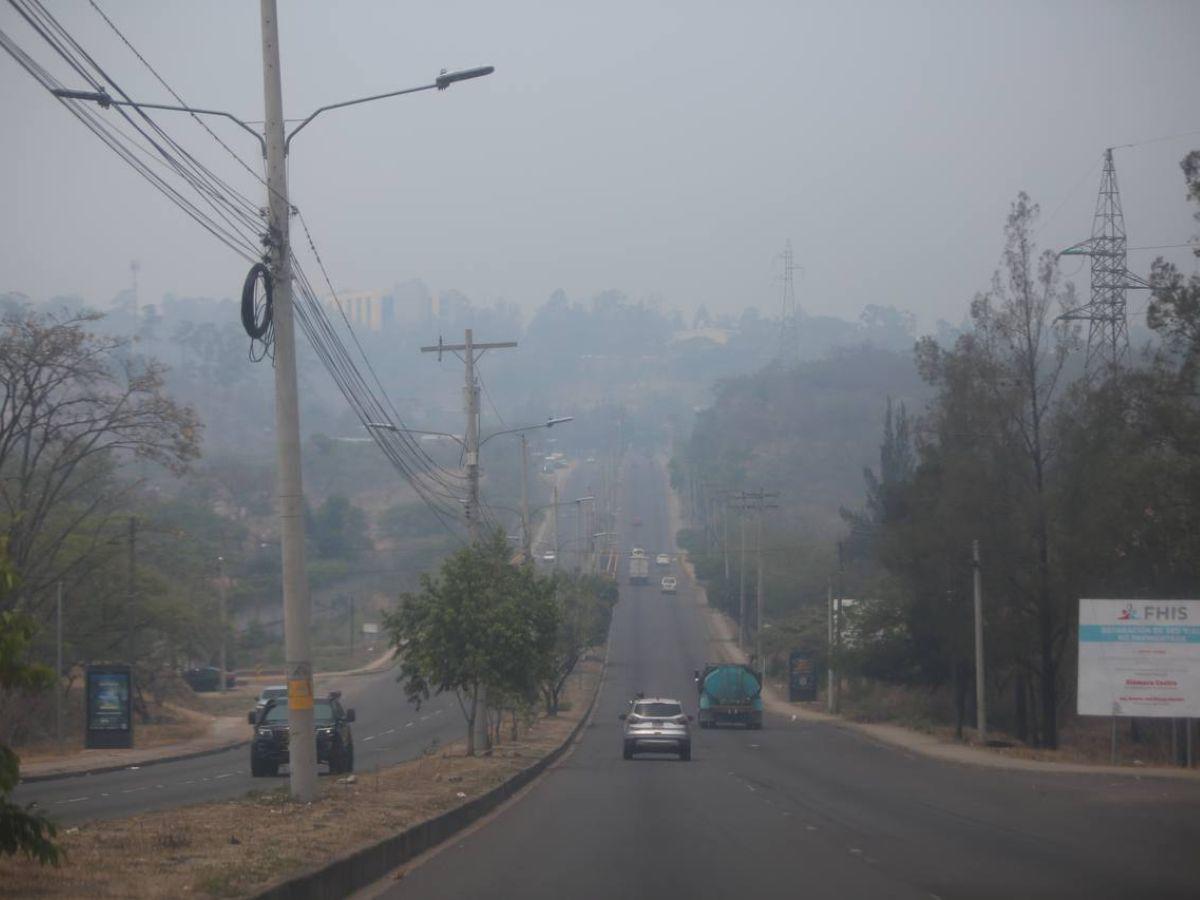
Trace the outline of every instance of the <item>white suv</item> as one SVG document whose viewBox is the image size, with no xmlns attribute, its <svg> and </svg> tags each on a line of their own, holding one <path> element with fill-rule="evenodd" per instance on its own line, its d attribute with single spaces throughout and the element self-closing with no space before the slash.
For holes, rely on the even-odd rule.
<svg viewBox="0 0 1200 900">
<path fill-rule="evenodd" d="M 665 594 L 675 594 L 677 591 L 677 579 L 673 576 L 664 576 L 661 580 L 661 592 Z"/>
<path fill-rule="evenodd" d="M 638 752 L 676 753 L 681 761 L 689 761 L 691 757 L 691 743 L 689 723 L 693 717 L 684 713 L 681 702 L 667 698 L 640 698 L 633 701 L 629 713 L 618 716 L 624 721 L 623 740 L 623 758 L 629 760 Z"/>
</svg>

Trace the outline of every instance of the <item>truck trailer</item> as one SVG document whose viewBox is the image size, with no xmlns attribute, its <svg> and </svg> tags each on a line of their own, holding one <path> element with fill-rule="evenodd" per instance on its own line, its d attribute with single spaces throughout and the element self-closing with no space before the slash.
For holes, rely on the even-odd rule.
<svg viewBox="0 0 1200 900">
<path fill-rule="evenodd" d="M 704 670 L 695 672 L 695 679 L 699 695 L 698 721 L 701 728 L 712 728 L 722 724 L 740 724 L 749 729 L 762 729 L 763 709 L 760 677 L 749 665 L 726 663 L 707 665 Z"/>
<path fill-rule="evenodd" d="M 643 585 L 648 583 L 650 561 L 643 550 L 635 548 L 629 560 L 629 583 L 632 585 Z"/>
</svg>

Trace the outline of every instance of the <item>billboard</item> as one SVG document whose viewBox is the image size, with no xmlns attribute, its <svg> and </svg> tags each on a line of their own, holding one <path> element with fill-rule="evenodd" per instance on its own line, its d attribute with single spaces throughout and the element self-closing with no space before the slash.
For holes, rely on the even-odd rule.
<svg viewBox="0 0 1200 900">
<path fill-rule="evenodd" d="M 1181 718 L 1200 717 L 1200 600 L 1140 600 L 1080 599 L 1077 710 L 1080 715 Z"/>
<path fill-rule="evenodd" d="M 797 650 L 791 653 L 789 657 L 789 701 L 815 701 L 817 697 L 817 676 L 811 655 L 805 651 Z"/>
<path fill-rule="evenodd" d="M 88 666 L 85 675 L 86 705 L 86 718 L 85 747 L 90 748 L 129 748 L 133 746 L 132 674 L 130 667 L 120 665 Z"/>
</svg>

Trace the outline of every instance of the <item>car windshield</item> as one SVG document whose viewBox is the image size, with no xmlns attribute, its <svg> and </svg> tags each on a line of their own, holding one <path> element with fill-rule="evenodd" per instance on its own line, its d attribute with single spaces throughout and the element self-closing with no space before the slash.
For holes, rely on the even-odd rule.
<svg viewBox="0 0 1200 900">
<path fill-rule="evenodd" d="M 276 724 L 288 722 L 288 708 L 286 703 L 276 703 L 269 708 L 263 721 L 267 724 Z M 334 718 L 332 705 L 330 701 L 316 700 L 314 704 L 314 716 L 317 724 L 327 724 L 332 722 Z"/>
<path fill-rule="evenodd" d="M 634 715 L 645 717 L 664 718 L 682 715 L 682 708 L 678 703 L 664 702 L 645 702 L 634 705 Z"/>
<path fill-rule="evenodd" d="M 283 698 L 287 696 L 287 688 L 267 688 L 262 691 L 261 695 L 261 699 L 265 700 L 270 699 Z"/>
</svg>

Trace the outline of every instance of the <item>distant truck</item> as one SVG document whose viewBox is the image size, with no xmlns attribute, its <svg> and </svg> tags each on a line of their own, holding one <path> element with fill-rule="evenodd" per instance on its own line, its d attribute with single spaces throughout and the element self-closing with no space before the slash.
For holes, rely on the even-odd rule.
<svg viewBox="0 0 1200 900">
<path fill-rule="evenodd" d="M 751 667 L 741 664 L 711 664 L 694 674 L 699 696 L 698 722 L 701 728 L 712 728 L 722 724 L 741 724 L 748 729 L 762 729 L 763 709 L 760 677 Z"/>
<path fill-rule="evenodd" d="M 639 548 L 634 548 L 629 561 L 629 581 L 631 585 L 643 585 L 648 583 L 650 561 L 643 550 Z"/>
</svg>

